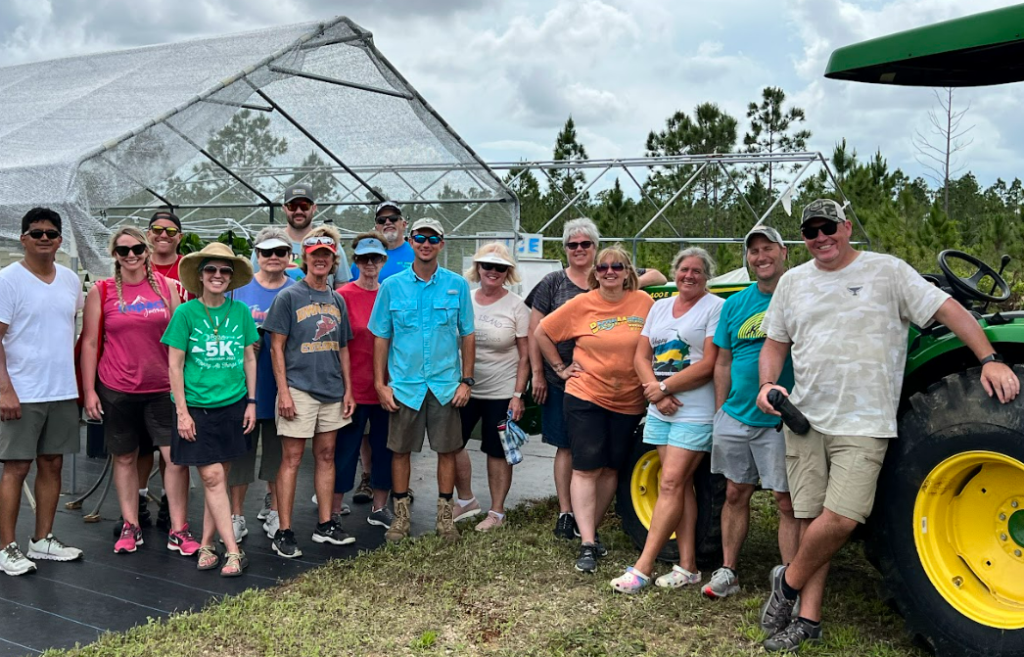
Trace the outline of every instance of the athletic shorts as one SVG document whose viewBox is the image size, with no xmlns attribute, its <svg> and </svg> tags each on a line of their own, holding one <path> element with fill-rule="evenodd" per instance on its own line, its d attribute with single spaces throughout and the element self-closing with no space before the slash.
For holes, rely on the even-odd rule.
<svg viewBox="0 0 1024 657">
<path fill-rule="evenodd" d="M 775 427 L 759 427 L 746 425 L 719 409 L 714 418 L 714 439 L 711 454 L 711 472 L 723 475 L 728 480 L 738 484 L 760 484 L 764 489 L 780 492 L 789 492 L 786 470 L 786 442 L 783 433 Z"/>
<path fill-rule="evenodd" d="M 644 414 L 631 415 L 614 412 L 588 401 L 566 394 L 564 398 L 565 420 L 568 429 L 573 470 L 590 471 L 602 468 L 609 468 L 617 470 L 624 466 L 630 455 L 635 431 Z"/>
<path fill-rule="evenodd" d="M 459 410 L 450 402 L 443 406 L 432 393 L 428 391 L 420 410 L 413 409 L 396 400 L 399 410 L 390 416 L 387 446 L 395 455 L 421 451 L 425 434 L 432 450 L 440 454 L 455 452 L 462 448 L 462 430 Z"/>
<path fill-rule="evenodd" d="M 296 411 L 295 417 L 291 419 L 282 418 L 276 411 L 277 432 L 280 436 L 301 439 L 308 439 L 317 434 L 335 431 L 351 422 L 351 418 L 343 418 L 343 402 L 322 402 L 316 399 L 306 392 L 290 387 L 289 392 L 292 398 Z"/>
<path fill-rule="evenodd" d="M 137 450 L 141 453 L 151 452 L 156 447 L 165 447 L 171 444 L 172 426 L 175 421 L 175 409 L 169 392 L 149 393 L 126 393 L 112 390 L 97 380 L 96 389 L 103 411 L 103 426 L 106 449 L 110 454 L 119 455 L 129 454 Z"/>
<path fill-rule="evenodd" d="M 0 461 L 15 460 L 34 460 L 41 455 L 75 454 L 80 451 L 79 408 L 75 399 L 58 401 L 21 404 L 21 419 L 0 422 Z"/>
<path fill-rule="evenodd" d="M 711 452 L 712 440 L 712 425 L 686 422 L 667 422 L 648 413 L 645 422 L 643 438 L 644 443 L 656 446 L 670 446 L 697 452 Z"/>
</svg>

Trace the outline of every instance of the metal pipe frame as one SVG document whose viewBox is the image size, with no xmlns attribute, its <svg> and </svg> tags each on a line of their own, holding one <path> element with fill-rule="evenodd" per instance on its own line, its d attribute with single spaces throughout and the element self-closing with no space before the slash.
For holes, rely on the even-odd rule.
<svg viewBox="0 0 1024 657">
<path fill-rule="evenodd" d="M 313 80 L 379 94 L 400 98 L 407 100 L 412 100 L 413 98 L 410 94 L 353 82 L 336 79 L 330 77 L 289 68 L 270 65 L 269 70 L 279 73 Z"/>
</svg>

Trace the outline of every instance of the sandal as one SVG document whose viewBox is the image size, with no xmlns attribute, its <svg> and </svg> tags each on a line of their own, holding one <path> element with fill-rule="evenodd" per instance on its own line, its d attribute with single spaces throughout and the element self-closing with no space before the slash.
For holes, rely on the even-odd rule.
<svg viewBox="0 0 1024 657">
<path fill-rule="evenodd" d="M 655 582 L 656 586 L 663 588 L 677 589 L 689 585 L 700 583 L 702 576 L 700 572 L 692 573 L 678 565 L 673 565 L 672 571 L 658 578 Z"/>
<path fill-rule="evenodd" d="M 240 550 L 237 554 L 230 552 L 225 554 L 225 565 L 221 568 L 220 575 L 223 577 L 234 577 L 241 576 L 244 570 L 248 565 L 248 560 L 244 552 Z"/>
<path fill-rule="evenodd" d="M 197 569 L 201 571 L 214 569 L 220 564 L 220 557 L 213 546 L 204 545 L 200 547 L 196 554 L 198 554 Z"/>
<path fill-rule="evenodd" d="M 611 580 L 610 585 L 616 591 L 626 594 L 634 594 L 638 593 L 650 584 L 650 577 L 645 575 L 639 571 L 632 567 L 627 567 L 626 572 L 618 578 Z"/>
</svg>

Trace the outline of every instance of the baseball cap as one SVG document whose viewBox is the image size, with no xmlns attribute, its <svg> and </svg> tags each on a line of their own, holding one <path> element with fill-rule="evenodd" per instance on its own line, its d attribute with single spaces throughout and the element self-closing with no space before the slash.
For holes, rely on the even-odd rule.
<svg viewBox="0 0 1024 657">
<path fill-rule="evenodd" d="M 283 203 L 286 204 L 296 199 L 301 198 L 308 199 L 311 203 L 315 203 L 315 199 L 313 195 L 311 187 L 309 185 L 300 183 L 287 187 L 284 193 L 284 198 Z"/>
<path fill-rule="evenodd" d="M 841 205 L 835 201 L 828 199 L 818 199 L 813 201 L 804 208 L 802 215 L 801 227 L 812 219 L 820 218 L 838 223 L 842 223 L 846 221 L 845 211 Z"/>
<path fill-rule="evenodd" d="M 411 228 L 411 232 L 416 232 L 417 230 L 426 229 L 434 231 L 439 236 L 444 237 L 444 231 L 443 227 L 439 221 L 435 219 L 427 217 L 428 218 L 422 218 L 416 221 Z"/>
<path fill-rule="evenodd" d="M 491 252 L 473 258 L 473 262 L 480 263 L 490 263 L 504 265 L 510 267 L 515 267 L 515 264 L 507 259 L 495 253 Z"/>
<path fill-rule="evenodd" d="M 381 241 L 377 238 L 367 237 L 358 242 L 353 250 L 355 256 L 374 254 L 386 256 L 387 252 Z"/>
<path fill-rule="evenodd" d="M 401 216 L 402 212 L 401 207 L 395 202 L 390 200 L 386 200 L 377 206 L 375 212 L 375 216 L 380 214 L 381 210 L 392 208 Z"/>
<path fill-rule="evenodd" d="M 752 237 L 756 235 L 761 235 L 765 237 L 769 240 L 781 246 L 785 246 L 782 237 L 776 229 L 769 226 L 759 225 L 753 228 L 746 236 L 744 240 L 744 246 L 749 248 L 749 243 Z"/>
<path fill-rule="evenodd" d="M 157 210 L 151 217 L 149 224 L 151 227 L 155 221 L 163 219 L 173 222 L 180 232 L 182 225 L 180 219 L 172 212 L 168 210 Z"/>
<path fill-rule="evenodd" d="M 318 235 L 316 236 L 308 237 L 303 240 L 303 248 L 306 253 L 311 253 L 319 249 L 324 248 L 328 249 L 333 253 L 337 253 L 337 247 L 335 241 L 332 237 L 325 235 Z"/>
<path fill-rule="evenodd" d="M 291 244 L 277 237 L 271 237 L 260 242 L 254 245 L 254 248 L 259 249 L 271 249 L 279 247 L 291 247 Z"/>
</svg>

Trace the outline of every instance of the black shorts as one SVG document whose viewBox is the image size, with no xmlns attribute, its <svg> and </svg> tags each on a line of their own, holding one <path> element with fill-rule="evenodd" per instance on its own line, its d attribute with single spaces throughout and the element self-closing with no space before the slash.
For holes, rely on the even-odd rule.
<svg viewBox="0 0 1024 657">
<path fill-rule="evenodd" d="M 632 415 L 613 412 L 591 402 L 579 399 L 567 393 L 564 398 L 565 419 L 568 431 L 573 470 L 586 471 L 604 468 L 620 469 L 629 458 L 635 430 L 644 416 L 643 414 Z"/>
<path fill-rule="evenodd" d="M 466 406 L 460 409 L 461 415 L 463 447 L 467 445 L 476 424 L 482 420 L 481 435 L 481 451 L 491 457 L 505 459 L 505 455 L 497 428 L 499 424 L 504 424 L 507 419 L 507 415 L 510 399 L 498 400 L 470 398 Z"/>
<path fill-rule="evenodd" d="M 243 419 L 247 403 L 244 395 L 240 400 L 227 406 L 216 408 L 188 407 L 196 429 L 196 441 L 187 441 L 181 438 L 175 420 L 171 446 L 171 460 L 175 465 L 200 466 L 234 461 L 245 455 L 250 445 L 250 436 L 243 433 Z"/>
<path fill-rule="evenodd" d="M 169 392 L 151 393 L 126 393 L 112 390 L 97 380 L 96 389 L 103 411 L 103 425 L 106 448 L 110 454 L 119 455 L 128 454 L 137 450 L 141 453 L 151 452 L 157 447 L 170 445 L 175 415 L 175 411 Z"/>
</svg>

